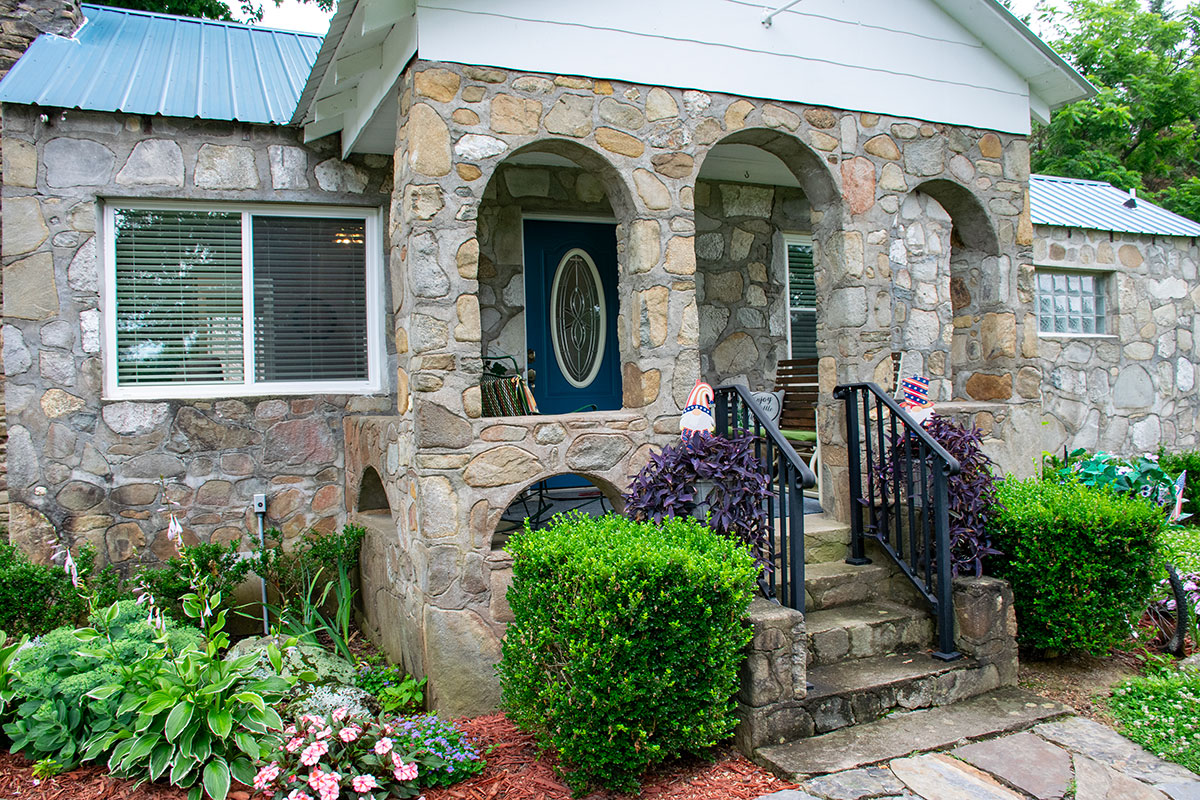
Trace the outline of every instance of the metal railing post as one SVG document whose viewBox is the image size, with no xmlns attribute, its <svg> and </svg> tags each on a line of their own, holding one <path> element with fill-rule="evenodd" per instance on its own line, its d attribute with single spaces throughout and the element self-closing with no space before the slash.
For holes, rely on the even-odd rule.
<svg viewBox="0 0 1200 800">
<path fill-rule="evenodd" d="M 857 392 L 849 388 L 841 396 L 845 403 L 846 411 L 848 462 L 850 491 L 851 557 L 845 560 L 848 564 L 861 565 L 870 563 L 870 559 L 866 558 L 863 525 L 861 442 L 859 436 L 858 401 Z"/>
<path fill-rule="evenodd" d="M 933 653 L 934 658 L 945 661 L 952 661 L 961 657 L 954 644 L 954 626 L 955 622 L 953 604 L 952 561 L 949 527 L 947 468 L 939 464 L 933 471 L 934 491 L 935 528 L 937 568 L 937 606 L 938 650 Z"/>
</svg>

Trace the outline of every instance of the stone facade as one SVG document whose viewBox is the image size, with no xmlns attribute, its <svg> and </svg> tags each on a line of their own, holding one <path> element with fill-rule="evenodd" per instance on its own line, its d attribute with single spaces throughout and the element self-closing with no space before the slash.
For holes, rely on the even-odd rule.
<svg viewBox="0 0 1200 800">
<path fill-rule="evenodd" d="M 1200 332 L 1200 287 L 1196 286 L 1200 252 L 1194 239 L 1105 232 L 1038 226 L 1034 255 L 1035 268 L 1082 270 L 1102 277 L 1107 295 L 1109 336 L 1042 335 L 1038 339 L 1042 365 L 1040 381 L 1052 450 L 1088 448 L 1128 455 L 1156 451 L 1160 443 L 1171 449 L 1196 448 L 1200 426 L 1200 401 L 1195 388 L 1200 359 L 1196 346 Z"/>
<path fill-rule="evenodd" d="M 108 560 L 125 567 L 167 555 L 157 479 L 167 478 L 172 499 L 181 503 L 185 541 L 227 541 L 253 529 L 252 494 L 268 494 L 268 522 L 292 539 L 311 526 L 330 531 L 345 520 L 343 418 L 357 414 L 393 411 L 392 389 L 376 397 L 320 396 L 135 402 L 106 399 L 102 385 L 101 242 L 99 199 L 123 198 L 312 203 L 383 207 L 391 190 L 390 158 L 373 156 L 341 162 L 331 141 L 303 148 L 294 129 L 70 111 L 42 119 L 34 109 L 6 105 L 3 147 L 5 166 L 3 201 L 4 346 L 13 540 L 44 557 L 47 534 L 57 531 L 68 543 L 93 542 Z"/>
<path fill-rule="evenodd" d="M 1023 138 L 823 108 L 582 78 L 415 61 L 401 79 L 391 226 L 391 289 L 395 309 L 396 415 L 346 420 L 346 501 L 372 528 L 363 562 L 367 625 L 408 671 L 430 676 L 433 705 L 454 714 L 488 709 L 497 697 L 492 671 L 508 612 L 503 599 L 511 565 L 491 541 L 500 516 L 522 489 L 552 474 L 581 473 L 613 498 L 653 448 L 677 436 L 679 410 L 698 375 L 766 383 L 785 336 L 782 233 L 810 232 L 814 242 L 823 405 L 820 427 L 826 471 L 826 507 L 842 515 L 846 457 L 833 385 L 890 376 L 895 352 L 921 352 L 947 399 L 968 381 L 954 378 L 952 279 L 989 284 L 970 307 L 979 313 L 978 337 L 1005 337 L 982 324 L 991 302 L 1022 321 L 1032 314 L 1032 299 L 1015 278 L 990 285 L 993 271 L 1029 263 L 1032 234 L 1027 211 L 1028 152 Z M 524 352 L 519 219 L 528 214 L 605 215 L 616 222 L 620 305 L 618 325 L 624 408 L 556 417 L 481 418 L 479 387 L 483 352 Z M 703 159 L 718 142 L 757 146 L 783 162 L 796 189 L 703 181 Z M 1001 345 L 998 366 L 1018 370 L 1036 357 Z M 742 333 L 756 352 L 730 356 L 721 347 Z M 1029 405 L 1019 396 L 1001 404 L 1005 410 Z"/>
</svg>

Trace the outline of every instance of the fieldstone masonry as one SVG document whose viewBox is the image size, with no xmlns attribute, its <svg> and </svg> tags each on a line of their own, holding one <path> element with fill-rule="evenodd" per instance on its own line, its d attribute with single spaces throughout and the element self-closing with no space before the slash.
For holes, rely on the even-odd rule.
<svg viewBox="0 0 1200 800">
<path fill-rule="evenodd" d="M 1200 333 L 1200 288 L 1196 283 L 1200 252 L 1194 239 L 1102 232 L 1039 226 L 1034 255 L 1036 267 L 1083 270 L 1099 276 L 1107 293 L 1109 333 L 1103 336 L 1042 336 L 1037 339 L 1043 364 L 1039 381 L 1054 449 L 1083 447 L 1124 454 L 1155 452 L 1160 443 L 1172 449 L 1195 448 L 1200 424 L 1200 403 L 1195 386 L 1200 360 L 1195 344 Z"/>
<path fill-rule="evenodd" d="M 377 156 L 340 162 L 330 141 L 303 148 L 292 129 L 71 111 L 42 120 L 34 109 L 10 106 L 4 108 L 3 269 L 5 284 L 3 342 L 8 420 L 12 540 L 43 558 L 51 534 L 72 545 L 92 541 L 108 560 L 123 567 L 169 557 L 158 479 L 169 481 L 168 497 L 181 504 L 185 542 L 237 540 L 256 524 L 249 505 L 255 492 L 269 495 L 268 521 L 291 540 L 310 527 L 331 531 L 345 520 L 343 417 L 394 410 L 391 390 L 376 397 L 266 397 L 189 401 L 118 401 L 107 399 L 102 384 L 100 199 L 162 198 L 212 201 L 286 201 L 360 206 L 383 205 L 391 188 L 390 159 Z"/>
</svg>

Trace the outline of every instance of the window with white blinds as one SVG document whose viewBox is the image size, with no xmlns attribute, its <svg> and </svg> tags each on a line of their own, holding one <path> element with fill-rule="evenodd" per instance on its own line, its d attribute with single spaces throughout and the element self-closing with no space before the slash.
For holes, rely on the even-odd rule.
<svg viewBox="0 0 1200 800">
<path fill-rule="evenodd" d="M 788 266 L 791 358 L 813 358 L 817 357 L 816 338 L 816 292 L 812 243 L 807 240 L 796 239 L 786 241 Z"/>
<path fill-rule="evenodd" d="M 373 362 L 380 347 L 378 290 L 380 249 L 374 242 L 377 220 L 373 211 L 330 209 L 297 211 L 260 207 L 215 210 L 183 207 L 153 208 L 132 205 L 108 208 L 110 283 L 106 288 L 111 353 L 109 376 L 114 394 L 135 397 L 214 397 L 226 395 L 376 391 L 379 370 Z"/>
</svg>

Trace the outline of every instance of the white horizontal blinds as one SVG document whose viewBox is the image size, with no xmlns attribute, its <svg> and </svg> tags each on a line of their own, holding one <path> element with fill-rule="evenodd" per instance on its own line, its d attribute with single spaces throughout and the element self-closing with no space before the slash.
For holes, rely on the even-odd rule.
<svg viewBox="0 0 1200 800">
<path fill-rule="evenodd" d="M 117 374 L 119 385 L 166 383 L 239 383 L 243 381 L 241 213 L 191 211 L 116 209 L 114 214 Z"/>
<path fill-rule="evenodd" d="M 816 291 L 814 275 L 813 250 L 811 244 L 789 243 L 787 247 L 789 286 L 789 298 L 792 358 L 813 358 L 817 357 L 816 340 Z"/>
<path fill-rule="evenodd" d="M 253 257 L 255 378 L 259 381 L 362 380 L 368 379 L 368 351 L 365 259 L 365 223 L 363 219 L 314 218 L 253 216 Z"/>
</svg>

